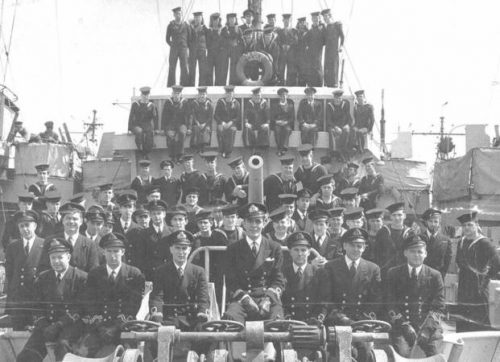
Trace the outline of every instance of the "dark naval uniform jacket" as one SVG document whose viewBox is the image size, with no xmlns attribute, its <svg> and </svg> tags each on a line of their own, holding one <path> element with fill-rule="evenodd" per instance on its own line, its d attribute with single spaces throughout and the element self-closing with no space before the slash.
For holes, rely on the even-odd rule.
<svg viewBox="0 0 500 362">
<path fill-rule="evenodd" d="M 7 246 L 5 257 L 5 270 L 7 286 L 7 311 L 11 316 L 14 329 L 20 329 L 32 322 L 31 314 L 34 297 L 34 283 L 40 271 L 39 264 L 42 256 L 44 240 L 36 236 L 27 256 L 25 252 L 23 239 L 16 240 Z"/>
<path fill-rule="evenodd" d="M 266 205 L 268 209 L 272 211 L 277 208 L 281 205 L 281 201 L 278 196 L 281 194 L 297 194 L 297 182 L 294 177 L 288 180 L 284 180 L 281 173 L 274 173 L 265 178 L 263 185 L 264 191 L 265 196 L 266 194 Z"/>
<path fill-rule="evenodd" d="M 166 179 L 165 177 L 161 177 L 153 180 L 153 184 L 159 187 L 161 195 L 161 199 L 167 203 L 168 207 L 174 206 L 179 202 L 181 195 L 181 183 L 179 179 L 172 177 Z"/>
<path fill-rule="evenodd" d="M 127 318 L 135 319 L 135 316 L 140 306 L 145 284 L 144 276 L 138 268 L 122 263 L 119 271 L 114 281 L 110 281 L 106 265 L 101 265 L 91 270 L 88 274 L 86 293 L 86 307 L 85 311 L 88 316 L 101 315 L 105 321 L 112 321 L 121 315 Z"/>
<path fill-rule="evenodd" d="M 321 271 L 320 278 L 320 300 L 323 305 L 322 312 L 327 317 L 327 321 L 331 324 L 336 322 L 341 314 L 343 314 L 353 320 L 369 319 L 366 315 L 374 312 L 376 316 L 380 307 L 382 298 L 380 285 L 381 281 L 379 267 L 375 264 L 361 258 L 358 265 L 353 279 L 351 279 L 349 268 L 344 257 L 339 257 L 327 263 Z"/>
<path fill-rule="evenodd" d="M 227 181 L 224 186 L 224 193 L 226 201 L 230 203 L 235 203 L 235 199 L 238 205 L 242 206 L 248 203 L 248 191 L 249 175 L 248 173 L 242 178 L 236 178 L 235 176 L 231 176 Z M 243 198 L 240 198 L 233 195 L 234 189 L 239 185 L 241 185 L 243 189 L 247 194 L 247 197 Z"/>
<path fill-rule="evenodd" d="M 207 280 L 203 268 L 193 264 L 187 263 L 184 268 L 182 278 L 179 277 L 178 268 L 174 262 L 170 261 L 156 270 L 153 285 L 153 290 L 150 296 L 150 308 L 156 308 L 157 312 L 162 312 L 164 320 L 172 321 L 179 328 L 185 328 L 190 329 L 196 324 L 198 312 L 207 314 L 210 304 L 208 291 Z"/>
<path fill-rule="evenodd" d="M 429 312 L 443 312 L 445 307 L 444 292 L 444 284 L 440 273 L 436 270 L 424 264 L 417 276 L 417 281 L 416 286 L 411 280 L 409 267 L 406 263 L 390 269 L 387 275 L 388 286 L 386 299 L 387 309 L 397 314 L 401 314 L 405 321 L 409 321 L 417 332 Z"/>
<path fill-rule="evenodd" d="M 153 225 L 151 225 L 141 233 L 141 237 L 144 244 L 144 259 L 139 262 L 143 267 L 143 271 L 147 280 L 152 281 L 157 268 L 168 261 L 172 258 L 168 242 L 166 241 L 166 237 L 171 233 L 165 223 L 161 232 L 157 233 Z M 140 244 L 141 241 L 137 240 Z"/>
<path fill-rule="evenodd" d="M 448 270 L 451 261 L 452 255 L 452 251 L 451 242 L 450 238 L 445 235 L 439 231 L 433 235 L 427 230 L 426 230 L 420 234 L 422 240 L 426 242 L 427 246 L 427 256 L 423 262 L 430 267 L 439 271 L 444 279 Z"/>
<path fill-rule="evenodd" d="M 305 321 L 310 318 L 314 318 L 318 316 L 319 312 L 318 300 L 317 296 L 318 290 L 318 269 L 308 263 L 303 266 L 301 278 L 296 274 L 293 262 L 288 262 L 283 267 L 283 273 L 286 280 L 286 288 L 283 293 L 282 300 L 285 317 L 294 320 L 298 320 Z"/>
<path fill-rule="evenodd" d="M 318 179 L 323 176 L 326 176 L 328 172 L 324 166 L 317 163 L 313 163 L 312 167 L 306 169 L 302 166 L 298 167 L 294 175 L 297 181 L 302 183 L 303 188 L 308 189 L 313 195 L 319 191 L 319 186 L 317 182 Z"/>
</svg>

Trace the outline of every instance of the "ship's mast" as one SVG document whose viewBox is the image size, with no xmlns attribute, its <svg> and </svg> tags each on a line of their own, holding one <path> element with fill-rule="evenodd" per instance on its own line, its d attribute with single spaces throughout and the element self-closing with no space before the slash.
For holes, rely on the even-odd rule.
<svg viewBox="0 0 500 362">
<path fill-rule="evenodd" d="M 262 9 L 262 0 L 248 0 L 248 9 L 252 10 L 254 13 L 254 22 L 256 27 L 259 28 L 261 27 Z"/>
<path fill-rule="evenodd" d="M 98 126 L 103 126 L 103 124 L 101 123 L 97 123 L 96 115 L 97 111 L 95 110 L 93 110 L 93 119 L 91 123 L 84 123 L 85 126 L 88 126 L 87 133 L 90 131 L 91 132 L 91 136 L 90 141 L 92 142 L 96 142 L 97 140 L 95 136 L 96 136 L 96 130 Z"/>
</svg>

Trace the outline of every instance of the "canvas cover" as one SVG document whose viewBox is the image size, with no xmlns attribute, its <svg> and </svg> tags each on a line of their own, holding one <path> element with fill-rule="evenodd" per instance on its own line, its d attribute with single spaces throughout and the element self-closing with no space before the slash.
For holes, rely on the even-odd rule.
<svg viewBox="0 0 500 362">
<path fill-rule="evenodd" d="M 481 196 L 481 198 L 496 195 L 500 195 L 500 149 L 496 148 L 477 148 L 471 150 L 465 155 L 459 158 L 439 163 L 435 165 L 433 181 L 433 196 L 436 201 L 449 201 L 469 197 L 469 188 L 472 192 L 472 196 Z"/>
<path fill-rule="evenodd" d="M 71 149 L 65 145 L 42 143 L 22 143 L 16 148 L 15 165 L 16 173 L 28 175 L 37 174 L 35 166 L 39 164 L 50 164 L 49 172 L 51 177 L 58 177 L 65 178 L 70 177 L 70 169 Z"/>
<path fill-rule="evenodd" d="M 429 189 L 431 180 L 425 162 L 421 162 L 401 159 L 394 159 L 392 160 L 384 161 L 385 165 L 381 167 L 377 167 L 377 171 L 383 175 L 385 184 L 388 187 L 394 187 L 399 190 L 422 190 Z"/>
</svg>

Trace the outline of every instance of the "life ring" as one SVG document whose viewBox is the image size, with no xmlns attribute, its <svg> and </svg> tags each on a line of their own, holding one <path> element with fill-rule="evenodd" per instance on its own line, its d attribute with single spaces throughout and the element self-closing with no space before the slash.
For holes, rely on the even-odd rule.
<svg viewBox="0 0 500 362">
<path fill-rule="evenodd" d="M 256 51 L 252 51 L 241 56 L 237 64 L 236 69 L 236 75 L 243 85 L 250 86 L 261 86 L 266 84 L 272 79 L 273 75 L 273 59 L 271 55 L 261 52 Z M 259 62 L 264 71 L 264 72 L 260 80 L 253 80 L 247 77 L 245 73 L 245 68 L 249 62 L 253 62 L 254 61 Z"/>
</svg>

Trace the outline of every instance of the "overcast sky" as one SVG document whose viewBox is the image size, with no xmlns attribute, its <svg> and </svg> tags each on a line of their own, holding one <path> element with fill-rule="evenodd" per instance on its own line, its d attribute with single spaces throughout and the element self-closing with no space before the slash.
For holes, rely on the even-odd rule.
<svg viewBox="0 0 500 362">
<path fill-rule="evenodd" d="M 378 120 L 380 113 L 380 91 L 385 88 L 385 104 L 389 141 L 398 130 L 439 131 L 439 117 L 443 111 L 447 121 L 446 130 L 465 123 L 487 123 L 493 137 L 492 124 L 500 124 L 500 86 L 492 86 L 493 82 L 500 81 L 500 23 L 498 19 L 500 4 L 499 0 L 481 0 L 474 2 L 462 0 L 424 0 L 418 1 L 380 0 L 292 1 L 263 1 L 264 13 L 275 12 L 279 14 L 292 11 L 296 18 L 327 6 L 333 9 L 335 19 L 343 22 L 346 34 L 346 80 L 350 89 L 365 88 L 369 101 L 375 105 Z M 83 130 L 82 121 L 88 120 L 95 108 L 108 130 L 126 131 L 129 105 L 111 105 L 116 100 L 128 102 L 134 88 L 147 84 L 159 87 L 165 85 L 167 72 L 165 61 L 168 51 L 164 38 L 167 24 L 172 19 L 171 8 L 180 4 L 190 12 L 200 10 L 208 14 L 215 11 L 241 13 L 248 1 L 204 0 L 185 1 L 135 0 L 18 0 L 6 78 L 3 82 L 6 63 L 4 47 L 9 47 L 15 0 L 4 0 L 0 18 L 1 32 L 0 83 L 6 84 L 18 94 L 22 120 L 31 128 L 42 130 L 44 121 L 51 119 L 58 125 L 65 120 L 73 131 Z M 447 100 L 448 106 L 441 107 Z"/>
</svg>

